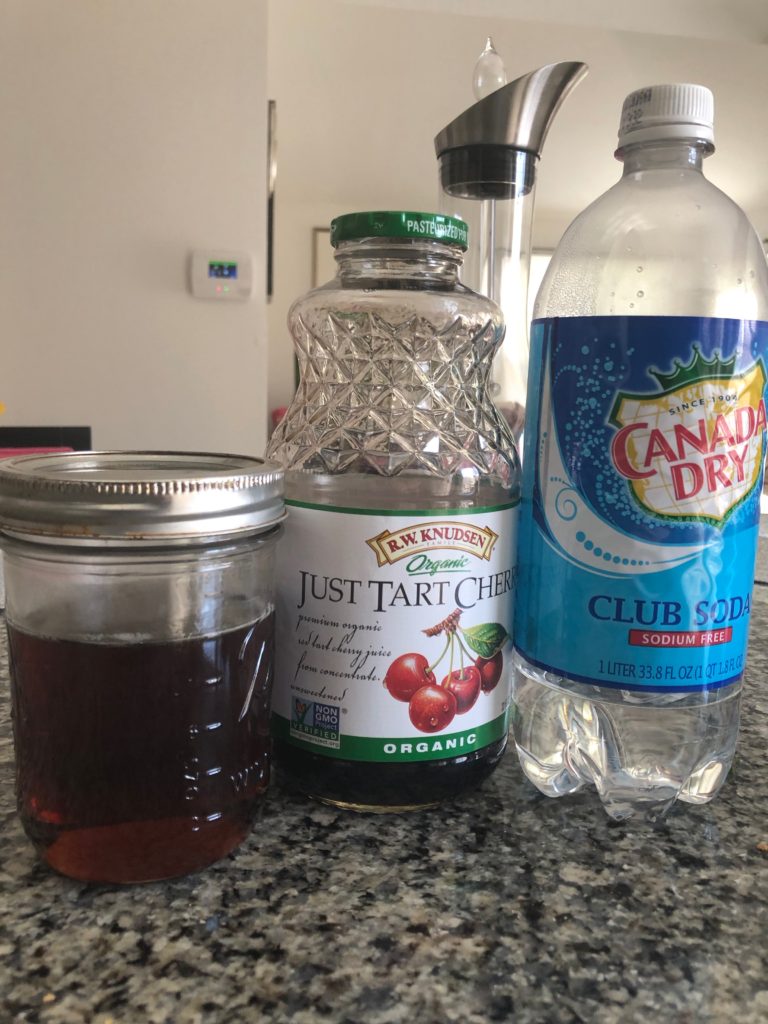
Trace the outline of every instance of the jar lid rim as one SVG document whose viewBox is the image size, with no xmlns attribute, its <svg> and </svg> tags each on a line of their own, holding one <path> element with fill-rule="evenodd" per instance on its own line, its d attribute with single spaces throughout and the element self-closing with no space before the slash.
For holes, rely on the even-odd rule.
<svg viewBox="0 0 768 1024">
<path fill-rule="evenodd" d="M 270 530 L 284 518 L 283 470 L 277 465 L 255 457 L 214 453 L 159 451 L 91 451 L 22 455 L 0 461 L 0 530 L 10 535 L 97 543 L 121 541 L 191 543 L 215 536 L 223 538 Z"/>
</svg>

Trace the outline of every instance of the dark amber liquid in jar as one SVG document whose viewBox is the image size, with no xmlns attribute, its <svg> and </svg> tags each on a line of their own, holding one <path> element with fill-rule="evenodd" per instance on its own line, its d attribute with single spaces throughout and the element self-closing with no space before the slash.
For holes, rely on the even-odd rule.
<svg viewBox="0 0 768 1024">
<path fill-rule="evenodd" d="M 273 659 L 273 614 L 256 623 L 221 634 L 170 642 L 102 643 L 52 639 L 9 628 L 18 803 L 23 826 L 48 865 L 68 876 L 89 881 L 134 882 L 172 877 L 200 869 L 228 853 L 246 837 L 270 776 L 269 709 Z"/>
<path fill-rule="evenodd" d="M 507 740 L 506 735 L 498 741 L 470 754 L 455 758 L 416 763 L 384 764 L 343 760 L 310 753 L 281 740 L 275 740 L 275 758 L 282 780 L 306 794 L 327 803 L 359 810 L 401 810 L 432 806 L 475 787 L 492 773 L 505 751 Z"/>
</svg>

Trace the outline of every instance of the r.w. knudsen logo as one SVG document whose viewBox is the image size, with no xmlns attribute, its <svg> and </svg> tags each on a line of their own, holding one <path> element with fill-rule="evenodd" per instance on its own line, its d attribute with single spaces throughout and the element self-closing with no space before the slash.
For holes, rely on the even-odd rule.
<svg viewBox="0 0 768 1024">
<path fill-rule="evenodd" d="M 366 541 L 376 555 L 378 566 L 394 563 L 400 559 L 419 553 L 439 549 L 458 550 L 472 555 L 482 560 L 490 560 L 492 550 L 499 536 L 488 527 L 480 527 L 468 522 L 435 521 L 405 526 L 393 532 L 387 529 Z"/>
<path fill-rule="evenodd" d="M 618 473 L 628 481 L 634 498 L 645 511 L 664 519 L 700 521 L 721 527 L 734 509 L 751 493 L 760 480 L 765 449 L 766 411 L 763 397 L 767 374 L 760 358 L 742 373 L 735 374 L 735 357 L 724 361 L 717 351 L 709 361 L 695 345 L 691 360 L 686 366 L 677 360 L 673 373 L 651 370 L 661 389 L 653 394 L 618 393 L 609 421 L 618 429 L 611 442 L 611 460 Z"/>
</svg>

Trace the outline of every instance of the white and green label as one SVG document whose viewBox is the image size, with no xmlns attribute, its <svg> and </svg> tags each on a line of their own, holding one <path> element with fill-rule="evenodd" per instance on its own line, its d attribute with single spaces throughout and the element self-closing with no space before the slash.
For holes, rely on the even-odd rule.
<svg viewBox="0 0 768 1024">
<path fill-rule="evenodd" d="M 516 572 L 517 509 L 514 505 L 481 509 L 395 512 L 332 508 L 290 501 L 286 534 L 279 547 L 276 676 L 273 701 L 274 735 L 302 749 L 340 759 L 382 763 L 435 760 L 461 756 L 490 744 L 507 734 L 511 682 L 511 638 Z"/>
</svg>

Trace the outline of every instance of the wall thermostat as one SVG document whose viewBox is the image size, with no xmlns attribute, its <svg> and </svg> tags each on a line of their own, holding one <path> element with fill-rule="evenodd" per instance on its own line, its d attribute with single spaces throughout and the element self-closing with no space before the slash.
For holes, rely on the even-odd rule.
<svg viewBox="0 0 768 1024">
<path fill-rule="evenodd" d="M 190 282 L 192 294 L 197 298 L 224 301 L 246 301 L 251 296 L 253 271 L 251 255 L 242 252 L 219 250 L 196 250 L 192 252 L 190 268 Z"/>
</svg>

